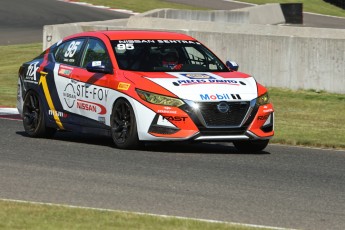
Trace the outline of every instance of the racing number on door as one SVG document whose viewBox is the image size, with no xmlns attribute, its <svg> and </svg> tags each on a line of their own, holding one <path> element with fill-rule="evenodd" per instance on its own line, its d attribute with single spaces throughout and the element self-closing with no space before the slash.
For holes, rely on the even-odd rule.
<svg viewBox="0 0 345 230">
<path fill-rule="evenodd" d="M 66 57 L 72 58 L 75 54 L 78 48 L 78 46 L 82 43 L 79 41 L 74 41 L 72 42 L 71 42 L 64 55 L 64 57 L 65 57 L 68 58 Z"/>
</svg>

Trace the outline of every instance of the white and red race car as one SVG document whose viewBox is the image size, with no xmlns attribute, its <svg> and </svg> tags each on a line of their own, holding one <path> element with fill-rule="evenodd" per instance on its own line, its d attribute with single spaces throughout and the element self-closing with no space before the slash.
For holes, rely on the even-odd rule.
<svg viewBox="0 0 345 230">
<path fill-rule="evenodd" d="M 33 60 L 23 64 L 19 70 L 17 107 L 23 118 L 24 130 L 32 137 L 50 137 L 58 130 L 73 130 L 103 134 L 111 136 L 116 146 L 125 149 L 137 147 L 140 142 L 153 141 L 215 141 L 232 142 L 239 151 L 248 152 L 256 152 L 264 149 L 274 134 L 274 111 L 266 89 L 251 76 L 237 71 L 238 67 L 229 61 L 225 64 L 208 49 L 194 38 L 180 33 L 149 31 L 98 31 L 75 34 L 59 41 Z"/>
</svg>

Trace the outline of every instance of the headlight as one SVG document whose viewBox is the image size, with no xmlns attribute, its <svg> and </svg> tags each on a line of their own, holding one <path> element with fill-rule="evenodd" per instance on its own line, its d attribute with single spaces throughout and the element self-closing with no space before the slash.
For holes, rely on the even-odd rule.
<svg viewBox="0 0 345 230">
<path fill-rule="evenodd" d="M 261 96 L 257 98 L 257 102 L 256 102 L 258 106 L 267 104 L 271 101 L 270 100 L 268 93 L 266 93 Z"/>
<path fill-rule="evenodd" d="M 184 104 L 184 103 L 182 100 L 175 98 L 157 94 L 149 92 L 136 89 L 136 91 L 141 99 L 142 99 L 150 103 L 155 104 L 169 106 L 178 107 Z"/>
</svg>

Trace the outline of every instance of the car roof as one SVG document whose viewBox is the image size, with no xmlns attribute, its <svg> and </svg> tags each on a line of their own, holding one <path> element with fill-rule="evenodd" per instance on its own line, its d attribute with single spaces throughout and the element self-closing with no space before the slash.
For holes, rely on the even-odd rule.
<svg viewBox="0 0 345 230">
<path fill-rule="evenodd" d="M 173 32 L 160 31 L 140 30 L 111 30 L 107 31 L 102 31 L 84 32 L 73 35 L 67 38 L 71 38 L 87 36 L 93 36 L 97 37 L 102 34 L 107 36 L 110 40 L 114 40 L 147 39 L 157 39 L 170 40 L 168 39 L 175 40 L 193 40 L 195 41 L 196 39 L 184 34 Z"/>
</svg>

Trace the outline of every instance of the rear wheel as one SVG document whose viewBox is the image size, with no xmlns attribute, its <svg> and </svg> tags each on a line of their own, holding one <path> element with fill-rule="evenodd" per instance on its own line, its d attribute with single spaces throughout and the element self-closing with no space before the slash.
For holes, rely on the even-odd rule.
<svg viewBox="0 0 345 230">
<path fill-rule="evenodd" d="M 266 148 L 269 142 L 269 140 L 252 140 L 248 141 L 237 141 L 233 142 L 233 143 L 235 147 L 238 151 L 247 153 L 252 152 L 259 152 Z"/>
<path fill-rule="evenodd" d="M 135 115 L 133 109 L 130 104 L 127 100 L 121 98 L 116 101 L 113 108 L 111 118 L 111 130 L 112 138 L 115 144 L 118 148 L 125 149 L 132 149 L 138 147 L 139 143 Z"/>
<path fill-rule="evenodd" d="M 43 111 L 43 107 L 41 101 L 39 97 L 34 91 L 29 91 L 25 97 L 23 105 L 23 123 L 24 129 L 27 134 L 32 137 L 51 137 L 55 134 L 56 130 L 52 128 L 46 127 L 44 114 Z"/>
</svg>

